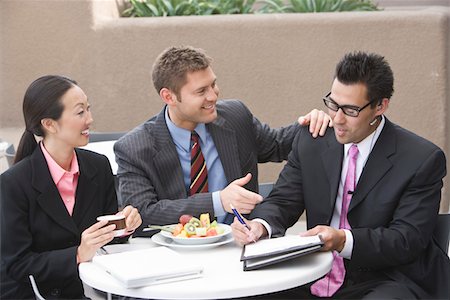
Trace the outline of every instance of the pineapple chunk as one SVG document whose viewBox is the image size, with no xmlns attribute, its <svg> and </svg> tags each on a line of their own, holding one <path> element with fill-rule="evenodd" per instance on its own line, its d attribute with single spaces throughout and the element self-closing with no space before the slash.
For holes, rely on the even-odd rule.
<svg viewBox="0 0 450 300">
<path fill-rule="evenodd" d="M 178 237 L 187 238 L 188 236 L 186 231 L 184 230 L 183 230 L 175 237 Z"/>
<path fill-rule="evenodd" d="M 210 228 L 210 218 L 209 213 L 205 213 L 200 215 L 200 221 L 202 225 L 202 227 L 208 228 L 209 226 Z"/>
</svg>

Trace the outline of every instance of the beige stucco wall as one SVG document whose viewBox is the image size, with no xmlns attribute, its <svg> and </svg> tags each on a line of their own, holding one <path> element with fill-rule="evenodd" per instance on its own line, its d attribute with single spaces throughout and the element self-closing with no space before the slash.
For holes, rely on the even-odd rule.
<svg viewBox="0 0 450 300">
<path fill-rule="evenodd" d="M 449 153 L 450 145 L 449 135 L 450 71 L 449 22 L 450 10 L 447 6 L 372 12 L 306 14 L 277 14 L 267 15 L 146 18 L 136 19 L 120 18 L 115 0 L 30 1 L 22 0 L 1 0 L 0 5 L 0 128 L 22 126 L 21 103 L 24 92 L 29 83 L 39 76 L 52 73 L 64 74 L 76 79 L 87 94 L 92 105 L 95 121 L 94 130 L 109 131 L 129 130 L 160 110 L 162 103 L 152 87 L 150 73 L 153 61 L 162 50 L 171 45 L 187 44 L 204 48 L 214 59 L 214 67 L 223 98 L 239 98 L 246 102 L 257 117 L 273 126 L 278 126 L 292 122 L 300 115 L 316 107 L 324 109 L 320 98 L 329 91 L 335 64 L 347 51 L 358 50 L 373 51 L 385 55 L 395 73 L 395 92 L 387 115 L 393 121 L 431 140 Z M 276 179 L 281 166 L 270 165 L 262 168 L 260 181 L 271 181 Z M 445 192 L 442 210 L 448 210 L 449 193 Z"/>
</svg>

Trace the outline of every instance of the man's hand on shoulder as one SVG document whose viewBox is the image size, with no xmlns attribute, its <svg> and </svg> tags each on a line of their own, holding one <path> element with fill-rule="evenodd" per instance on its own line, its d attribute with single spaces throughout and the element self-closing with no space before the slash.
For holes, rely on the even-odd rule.
<svg viewBox="0 0 450 300">
<path fill-rule="evenodd" d="M 220 197 L 224 210 L 232 214 L 232 211 L 230 205 L 231 203 L 241 214 L 247 214 L 251 212 L 257 204 L 263 200 L 262 196 L 258 194 L 248 190 L 243 187 L 246 184 L 251 180 L 251 175 L 249 172 L 246 176 L 235 180 L 220 192 Z"/>
<path fill-rule="evenodd" d="M 318 135 L 323 136 L 325 133 L 328 127 L 332 127 L 333 125 L 332 121 L 330 116 L 321 110 L 314 109 L 306 115 L 298 117 L 298 123 L 302 126 L 309 125 L 309 131 L 315 139 Z"/>
</svg>

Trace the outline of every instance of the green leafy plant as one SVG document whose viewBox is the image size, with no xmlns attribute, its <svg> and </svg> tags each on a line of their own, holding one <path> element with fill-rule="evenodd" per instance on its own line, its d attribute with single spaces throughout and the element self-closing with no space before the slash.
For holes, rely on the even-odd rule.
<svg viewBox="0 0 450 300">
<path fill-rule="evenodd" d="M 369 0 L 262 0 L 258 1 L 259 8 L 255 10 L 254 8 L 256 0 L 129 0 L 129 7 L 121 14 L 126 17 L 144 17 L 167 16 L 200 15 L 227 14 L 277 13 L 323 12 L 346 11 L 369 11 L 378 10 L 377 6 Z"/>
<path fill-rule="evenodd" d="M 203 8 L 201 10 L 203 15 L 214 14 L 246 14 L 253 13 L 252 9 L 255 2 L 255 0 L 213 0 L 205 1 L 205 0 L 198 4 Z"/>
<path fill-rule="evenodd" d="M 285 5 L 285 1 L 283 0 L 262 0 L 264 1 L 260 1 L 265 4 L 259 9 L 258 9 L 257 13 L 282 13 L 286 12 L 289 7 L 290 6 Z"/>
<path fill-rule="evenodd" d="M 130 7 L 123 11 L 122 15 L 128 17 L 143 17 L 166 16 L 199 15 L 226 14 L 244 14 L 253 13 L 253 6 L 256 0 L 130 0 Z"/>
<path fill-rule="evenodd" d="M 351 11 L 374 11 L 378 10 L 377 6 L 369 0 L 288 0 L 289 4 L 286 5 L 284 0 L 263 0 L 264 5 L 260 8 L 259 12 L 264 13 L 296 13 L 319 12 L 328 12 Z"/>
<path fill-rule="evenodd" d="M 196 6 L 193 2 L 197 1 L 171 0 L 148 0 L 144 1 L 136 0 L 130 0 L 130 7 L 123 11 L 122 15 L 128 17 L 145 17 L 168 16 L 187 15 L 191 15 L 195 13 Z"/>
</svg>

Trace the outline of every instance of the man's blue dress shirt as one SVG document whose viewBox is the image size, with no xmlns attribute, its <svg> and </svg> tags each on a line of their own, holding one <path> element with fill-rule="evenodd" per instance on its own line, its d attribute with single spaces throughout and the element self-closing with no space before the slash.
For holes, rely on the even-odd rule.
<svg viewBox="0 0 450 300">
<path fill-rule="evenodd" d="M 200 138 L 200 146 L 205 159 L 208 173 L 208 191 L 212 193 L 214 212 L 218 222 L 223 223 L 227 214 L 222 205 L 220 198 L 220 191 L 227 186 L 227 182 L 222 164 L 213 140 L 204 123 L 199 123 L 195 129 Z M 180 161 L 183 173 L 184 181 L 187 193 L 189 194 L 191 162 L 191 149 L 192 145 L 191 138 L 191 131 L 178 127 L 170 120 L 168 113 L 168 109 L 166 106 L 165 115 L 166 124 L 174 142 Z"/>
</svg>

